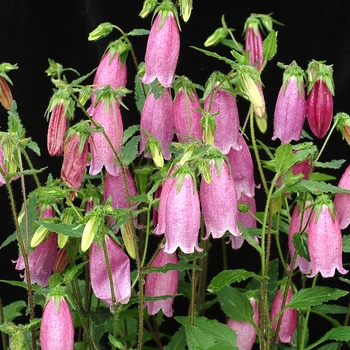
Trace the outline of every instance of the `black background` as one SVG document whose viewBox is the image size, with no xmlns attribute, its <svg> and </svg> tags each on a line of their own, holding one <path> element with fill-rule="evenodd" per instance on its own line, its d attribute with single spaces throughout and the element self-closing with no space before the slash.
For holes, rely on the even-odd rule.
<svg viewBox="0 0 350 350">
<path fill-rule="evenodd" d="M 111 0 L 27 1 L 9 1 L 1 0 L 0 5 L 0 62 L 18 63 L 19 70 L 11 72 L 10 76 L 14 84 L 12 92 L 28 136 L 38 143 L 42 152 L 41 158 L 34 156 L 35 167 L 49 166 L 54 176 L 58 176 L 61 162 L 61 158 L 49 158 L 46 148 L 46 133 L 47 125 L 44 115 L 53 88 L 45 72 L 48 66 L 48 57 L 67 67 L 73 67 L 82 74 L 86 74 L 96 67 L 108 42 L 118 37 L 117 31 L 97 43 L 87 42 L 88 33 L 100 23 L 108 21 L 117 25 L 127 32 L 135 28 L 150 28 L 151 18 L 141 19 L 138 15 L 142 7 L 142 0 Z M 273 17 L 285 25 L 273 27 L 278 31 L 278 53 L 268 65 L 261 76 L 265 86 L 264 90 L 269 118 L 269 129 L 263 139 L 270 140 L 272 135 L 272 120 L 275 101 L 282 81 L 282 70 L 276 66 L 277 62 L 289 63 L 294 59 L 305 70 L 310 59 L 325 60 L 327 64 L 333 64 L 335 84 L 334 113 L 342 111 L 350 113 L 350 43 L 349 39 L 350 27 L 350 1 L 300 1 L 194 0 L 194 8 L 189 23 L 181 22 L 181 50 L 177 71 L 178 75 L 186 75 L 195 82 L 203 85 L 214 69 L 227 72 L 228 67 L 213 58 L 209 58 L 189 47 L 190 45 L 202 47 L 205 40 L 220 24 L 220 18 L 224 14 L 228 25 L 236 29 L 235 37 L 243 43 L 242 31 L 245 20 L 251 13 L 273 13 Z M 12 250 L 8 247 L 0 252 L 0 279 L 19 279 L 11 260 L 17 258 L 16 246 L 12 244 Z M 6 190 L 3 186 L 0 190 L 0 244 L 13 230 L 10 212 L 8 208 Z M 333 158 L 343 158 L 347 161 L 340 171 L 344 170 L 349 161 L 347 144 L 341 141 L 341 137 L 338 133 L 331 137 L 331 145 L 322 160 L 329 160 Z M 257 255 L 249 255 L 252 249 L 232 252 L 232 267 L 243 267 L 247 260 L 258 259 Z M 123 112 L 124 124 L 127 126 L 139 121 L 139 114 L 133 106 L 132 95 L 124 100 L 131 110 Z M 5 305 L 11 301 L 19 293 L 18 289 L 0 283 L 0 293 Z M 134 48 L 139 61 L 143 60 L 147 37 L 133 37 Z M 130 75 L 128 88 L 133 90 L 133 78 L 135 70 L 129 57 L 128 68 Z M 0 128 L 6 130 L 6 112 L 0 108 Z M 229 55 L 229 51 L 225 46 L 215 48 L 220 54 Z M 239 108 L 246 114 L 245 103 L 239 102 Z M 347 255 L 344 267 L 349 268 Z M 330 279 L 329 284 L 336 283 L 336 279 Z M 33 184 L 29 180 L 28 186 L 29 190 Z M 215 274 L 215 262 L 211 268 Z M 46 179 L 47 171 L 42 178 Z"/>
</svg>

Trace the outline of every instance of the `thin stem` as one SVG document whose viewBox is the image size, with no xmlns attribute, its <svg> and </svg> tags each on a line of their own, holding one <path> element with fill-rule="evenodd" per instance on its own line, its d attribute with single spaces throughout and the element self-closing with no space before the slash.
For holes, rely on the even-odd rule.
<svg viewBox="0 0 350 350">
<path fill-rule="evenodd" d="M 194 269 L 192 270 L 191 283 L 191 292 L 190 311 L 190 324 L 193 325 L 196 323 L 194 321 L 195 317 L 195 309 L 196 291 L 197 280 L 196 277 L 196 270 Z M 193 265 L 197 264 L 196 263 L 196 258 L 193 262 Z"/>
</svg>

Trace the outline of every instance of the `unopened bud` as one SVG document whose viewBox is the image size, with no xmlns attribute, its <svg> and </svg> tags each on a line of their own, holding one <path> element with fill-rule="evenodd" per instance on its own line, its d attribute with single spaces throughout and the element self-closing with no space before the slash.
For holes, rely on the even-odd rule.
<svg viewBox="0 0 350 350">
<path fill-rule="evenodd" d="M 30 244 L 33 248 L 40 244 L 45 238 L 47 233 L 50 231 L 42 225 L 40 225 L 35 232 L 31 240 Z"/>
<path fill-rule="evenodd" d="M 86 224 L 82 235 L 81 248 L 82 252 L 83 252 L 87 251 L 90 247 L 97 232 L 100 224 L 100 220 L 98 216 L 94 215 L 88 219 L 88 220 Z"/>
<path fill-rule="evenodd" d="M 91 41 L 95 41 L 107 36 L 113 29 L 113 27 L 111 23 L 107 22 L 103 23 L 101 23 L 98 27 L 91 32 L 89 34 L 88 40 Z"/>
<path fill-rule="evenodd" d="M 127 251 L 131 258 L 135 259 L 136 257 L 135 241 L 134 238 L 132 230 L 133 221 L 129 221 L 128 222 L 121 226 L 120 228 L 124 243 Z"/>
<path fill-rule="evenodd" d="M 161 146 L 159 142 L 159 141 L 152 137 L 149 137 L 147 141 L 147 148 L 151 154 L 153 160 L 156 166 L 160 167 L 161 169 L 164 165 L 164 159 L 163 155 L 161 151 Z"/>
<path fill-rule="evenodd" d="M 154 10 L 157 5 L 157 0 L 145 0 L 143 6 L 143 7 L 139 15 L 141 18 L 145 18 Z"/>
<path fill-rule="evenodd" d="M 181 14 L 183 18 L 184 22 L 186 22 L 189 20 L 193 6 L 193 0 L 180 0 L 179 3 L 181 11 Z"/>
<path fill-rule="evenodd" d="M 221 27 L 221 28 L 216 29 L 214 33 L 208 37 L 204 44 L 205 47 L 214 46 L 215 46 L 225 39 L 228 33 L 228 32 L 225 28 Z"/>
</svg>

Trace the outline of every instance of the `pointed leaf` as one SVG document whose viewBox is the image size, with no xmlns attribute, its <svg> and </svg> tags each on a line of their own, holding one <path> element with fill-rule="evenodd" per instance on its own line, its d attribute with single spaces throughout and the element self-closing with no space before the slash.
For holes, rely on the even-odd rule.
<svg viewBox="0 0 350 350">
<path fill-rule="evenodd" d="M 209 335 L 205 333 L 197 327 L 189 325 L 186 325 L 185 328 L 187 344 L 189 350 L 197 350 L 199 349 L 204 350 L 208 349 L 215 344 L 215 340 Z"/>
<path fill-rule="evenodd" d="M 122 157 L 123 163 L 126 167 L 127 166 L 135 159 L 138 153 L 138 146 L 141 136 L 138 135 L 131 138 L 131 140 L 124 145 L 121 150 L 122 154 Z"/>
<path fill-rule="evenodd" d="M 307 347 L 305 350 L 309 350 L 314 348 L 320 344 L 321 343 L 328 340 L 343 341 L 350 341 L 350 326 L 339 326 L 341 327 L 333 328 L 329 331 L 321 338 L 316 342 Z"/>
<path fill-rule="evenodd" d="M 190 47 L 199 51 L 207 55 L 208 56 L 216 58 L 223 61 L 231 66 L 234 66 L 235 62 L 223 56 L 218 55 L 217 53 L 202 49 L 192 46 L 190 46 Z"/>
<path fill-rule="evenodd" d="M 294 247 L 298 255 L 307 260 L 308 261 L 310 261 L 310 258 L 308 248 L 308 237 L 307 233 L 303 232 L 302 234 L 298 233 L 294 234 L 292 239 Z"/>
<path fill-rule="evenodd" d="M 268 61 L 272 59 L 275 55 L 277 51 L 277 32 L 273 30 L 272 29 L 266 38 L 263 42 L 263 54 L 264 58 Z"/>
<path fill-rule="evenodd" d="M 276 172 L 280 174 L 284 174 L 285 173 L 290 169 L 294 162 L 292 147 L 290 144 L 281 144 L 277 149 L 275 155 L 275 164 Z"/>
<path fill-rule="evenodd" d="M 38 223 L 39 223 L 47 229 L 52 232 L 60 233 L 67 236 L 72 237 L 81 238 L 85 226 L 73 224 L 55 223 L 42 221 L 38 221 Z"/>
<path fill-rule="evenodd" d="M 144 29 L 134 29 L 128 33 L 126 34 L 129 36 L 135 36 L 148 35 L 150 32 L 150 30 Z"/>
<path fill-rule="evenodd" d="M 186 334 L 185 329 L 183 326 L 179 328 L 179 329 L 171 338 L 170 342 L 164 347 L 164 350 L 185 350 L 186 342 Z"/>
</svg>

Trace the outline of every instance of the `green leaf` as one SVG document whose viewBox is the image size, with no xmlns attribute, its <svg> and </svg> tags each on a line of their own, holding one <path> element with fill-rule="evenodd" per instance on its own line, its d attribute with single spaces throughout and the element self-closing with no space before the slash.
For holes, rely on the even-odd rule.
<svg viewBox="0 0 350 350">
<path fill-rule="evenodd" d="M 329 343 L 322 346 L 317 349 L 319 350 L 336 350 L 338 349 L 338 345 L 340 345 L 336 342 L 331 342 L 333 343 Z"/>
<path fill-rule="evenodd" d="M 316 167 L 322 168 L 339 169 L 343 164 L 346 160 L 344 159 L 336 160 L 335 158 L 334 160 L 327 162 L 316 162 Z"/>
<path fill-rule="evenodd" d="M 346 253 L 350 253 L 350 235 L 343 235 L 342 240 L 342 251 Z"/>
<path fill-rule="evenodd" d="M 337 186 L 331 185 L 331 184 L 320 181 L 306 180 L 300 180 L 299 182 L 294 185 L 287 188 L 286 191 L 297 193 L 309 192 L 315 195 L 325 194 L 328 193 L 332 194 L 341 193 L 349 193 L 350 195 L 350 190 L 345 190 Z"/>
<path fill-rule="evenodd" d="M 186 342 L 186 334 L 185 329 L 183 326 L 179 328 L 179 329 L 171 338 L 170 342 L 164 347 L 164 350 L 185 350 Z"/>
<path fill-rule="evenodd" d="M 62 234 L 70 237 L 81 238 L 83 233 L 84 227 L 83 225 L 69 224 L 59 223 L 55 223 L 43 221 L 38 221 L 40 224 L 52 232 L 54 232 Z"/>
<path fill-rule="evenodd" d="M 216 58 L 223 61 L 231 66 L 234 66 L 235 64 L 235 62 L 225 57 L 218 55 L 217 53 L 202 49 L 192 46 L 190 46 L 190 47 L 203 53 L 208 56 Z"/>
<path fill-rule="evenodd" d="M 272 59 L 275 55 L 277 51 L 277 32 L 273 30 L 272 29 L 266 38 L 263 42 L 263 57 L 268 61 Z"/>
<path fill-rule="evenodd" d="M 220 290 L 217 294 L 221 308 L 225 313 L 229 317 L 234 320 L 239 321 L 253 323 L 253 312 L 252 307 L 247 296 L 236 289 L 228 286 L 226 286 Z"/>
<path fill-rule="evenodd" d="M 350 341 L 350 326 L 339 326 L 341 327 L 333 328 L 329 331 L 321 338 L 316 342 L 307 347 L 305 350 L 309 350 L 314 348 L 323 342 L 328 340 L 343 341 Z"/>
<path fill-rule="evenodd" d="M 236 282 L 240 282 L 256 275 L 254 272 L 247 271 L 243 269 L 239 269 L 235 270 L 225 270 L 221 272 L 212 279 L 209 286 L 207 287 L 208 291 L 212 293 L 216 293 L 226 286 Z"/>
<path fill-rule="evenodd" d="M 135 86 L 134 91 L 134 95 L 136 106 L 140 114 L 142 113 L 143 106 L 145 101 L 146 94 L 144 90 L 144 86 L 141 81 L 140 76 L 136 74 L 135 77 L 135 82 L 134 80 Z M 139 70 L 143 67 L 144 63 L 141 63 L 139 66 Z"/>
<path fill-rule="evenodd" d="M 322 181 L 327 182 L 332 181 L 338 179 L 335 176 L 318 172 L 313 172 L 309 178 L 310 180 L 317 181 Z"/>
<path fill-rule="evenodd" d="M 15 231 L 14 233 L 8 236 L 5 240 L 0 246 L 0 250 L 5 247 L 12 242 L 17 240 L 17 234 Z"/>
<path fill-rule="evenodd" d="M 348 310 L 348 308 L 344 306 L 332 304 L 321 304 L 323 305 L 319 305 L 312 308 L 312 312 L 316 312 L 326 314 L 346 314 Z"/>
<path fill-rule="evenodd" d="M 28 142 L 26 146 L 34 152 L 39 156 L 41 155 L 39 146 L 38 145 L 36 142 L 31 140 L 31 141 Z"/>
<path fill-rule="evenodd" d="M 193 270 L 201 270 L 201 267 L 198 266 L 191 263 L 189 263 L 183 260 L 180 260 L 178 264 L 173 264 L 169 263 L 161 267 L 151 267 L 144 270 L 144 273 L 147 274 L 154 272 L 158 272 L 165 273 L 169 271 L 173 271 L 176 270 L 180 271 Z"/>
<path fill-rule="evenodd" d="M 4 323 L 10 322 L 17 317 L 22 316 L 24 315 L 20 312 L 20 311 L 26 307 L 26 303 L 22 300 L 18 300 L 16 301 L 3 307 L 4 319 Z"/>
<path fill-rule="evenodd" d="M 307 260 L 308 261 L 310 261 L 310 258 L 308 248 L 308 234 L 305 232 L 301 233 L 296 233 L 294 234 L 292 239 L 294 247 L 298 255 Z"/>
<path fill-rule="evenodd" d="M 8 284 L 13 286 L 20 287 L 21 287 L 27 290 L 27 286 L 26 282 L 16 281 L 4 280 L 0 280 L 0 282 Z M 36 291 L 43 289 L 39 286 L 33 284 L 32 287 L 33 290 Z"/>
<path fill-rule="evenodd" d="M 287 172 L 291 167 L 294 163 L 294 159 L 293 155 L 292 146 L 289 144 L 282 144 L 276 149 L 275 158 L 275 164 L 276 172 L 280 174 L 283 174 Z"/>
<path fill-rule="evenodd" d="M 334 288 L 319 286 L 314 286 L 316 287 L 302 289 L 295 293 L 288 305 L 289 308 L 293 308 L 297 310 L 302 310 L 307 308 L 313 306 L 319 305 L 330 300 L 336 300 L 350 293 L 347 291 Z"/>
<path fill-rule="evenodd" d="M 138 135 L 131 138 L 131 140 L 126 143 L 122 148 L 121 150 L 122 154 L 122 160 L 124 165 L 127 166 L 135 159 L 138 153 L 138 147 L 141 136 Z"/>
<path fill-rule="evenodd" d="M 135 133 L 139 131 L 140 127 L 139 125 L 133 125 L 124 130 L 123 137 L 123 144 L 125 144 Z"/>
<path fill-rule="evenodd" d="M 204 350 L 208 349 L 215 344 L 215 340 L 209 335 L 205 333 L 197 327 L 189 325 L 186 325 L 185 328 L 187 344 L 189 350 L 197 350 L 199 349 Z"/>
<path fill-rule="evenodd" d="M 134 29 L 128 33 L 126 34 L 129 36 L 137 36 L 148 35 L 150 32 L 150 30 L 144 29 Z"/>
</svg>

